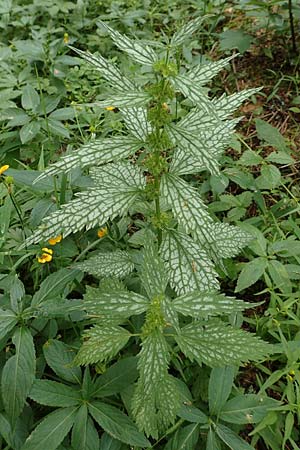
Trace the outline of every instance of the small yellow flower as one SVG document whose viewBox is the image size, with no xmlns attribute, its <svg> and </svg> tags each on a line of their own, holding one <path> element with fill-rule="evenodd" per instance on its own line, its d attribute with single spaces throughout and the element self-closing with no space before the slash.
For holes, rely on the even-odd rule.
<svg viewBox="0 0 300 450">
<path fill-rule="evenodd" d="M 65 44 L 68 44 L 69 42 L 69 37 L 68 33 L 64 33 L 64 37 L 63 40 Z"/>
<path fill-rule="evenodd" d="M 57 237 L 52 238 L 51 237 L 48 241 L 49 244 L 53 246 L 60 242 L 61 242 L 62 239 L 62 235 L 58 235 Z"/>
<path fill-rule="evenodd" d="M 9 165 L 2 165 L 4 166 L 0 167 L 0 175 L 2 175 L 5 171 L 9 169 Z"/>
<path fill-rule="evenodd" d="M 110 111 L 114 111 L 115 109 L 115 107 L 113 106 L 112 106 L 105 107 L 105 110 Z"/>
<path fill-rule="evenodd" d="M 102 227 L 104 228 L 99 229 L 97 233 L 97 234 L 99 238 L 103 238 L 108 232 L 108 231 L 107 227 Z"/>
<path fill-rule="evenodd" d="M 43 264 L 52 260 L 53 250 L 45 247 L 46 248 L 42 248 L 42 252 L 44 252 L 39 256 L 37 256 L 37 259 L 39 263 Z"/>
<path fill-rule="evenodd" d="M 291 382 L 295 381 L 294 380 L 294 376 L 293 378 L 292 376 L 288 374 L 287 377 L 287 379 Z"/>
</svg>

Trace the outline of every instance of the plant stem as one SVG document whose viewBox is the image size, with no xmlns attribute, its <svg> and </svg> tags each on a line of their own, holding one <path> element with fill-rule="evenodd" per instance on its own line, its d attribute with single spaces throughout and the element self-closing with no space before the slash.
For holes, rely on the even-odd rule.
<svg viewBox="0 0 300 450">
<path fill-rule="evenodd" d="M 292 42 L 293 52 L 297 53 L 296 39 L 295 34 L 294 22 L 292 6 L 292 0 L 288 0 L 289 19 L 290 23 L 290 27 Z"/>
</svg>

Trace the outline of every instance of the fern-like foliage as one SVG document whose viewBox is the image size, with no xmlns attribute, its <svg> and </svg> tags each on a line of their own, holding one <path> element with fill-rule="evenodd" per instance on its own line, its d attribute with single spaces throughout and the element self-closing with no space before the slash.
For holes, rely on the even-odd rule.
<svg viewBox="0 0 300 450">
<path fill-rule="evenodd" d="M 106 24 L 102 23 L 115 45 L 136 63 L 146 66 L 153 73 L 149 80 L 143 73 L 138 84 L 121 73 L 118 67 L 101 56 L 74 49 L 86 62 L 99 71 L 111 87 L 111 93 L 97 103 L 102 107 L 113 106 L 119 108 L 124 132 L 110 137 L 99 137 L 66 155 L 46 169 L 39 179 L 90 166 L 91 187 L 77 194 L 75 198 L 47 217 L 42 224 L 27 240 L 27 244 L 41 242 L 60 234 L 64 236 L 98 226 L 143 208 L 142 251 L 138 256 L 121 245 L 112 251 L 93 253 L 92 257 L 76 265 L 80 269 L 100 279 L 100 286 L 86 289 L 83 306 L 91 325 L 84 333 L 84 340 L 75 361 L 79 364 L 91 364 L 110 361 L 133 339 L 139 344 L 138 359 L 139 376 L 132 401 L 132 412 L 139 427 L 149 435 L 156 437 L 173 422 L 180 405 L 180 395 L 177 381 L 169 372 L 173 354 L 180 351 L 192 361 L 214 367 L 262 358 L 270 351 L 270 346 L 251 334 L 229 325 L 227 316 L 242 311 L 252 305 L 218 293 L 219 286 L 215 264 L 221 264 L 222 258 L 234 257 L 250 240 L 248 234 L 235 226 L 214 222 L 197 188 L 188 183 L 185 174 L 196 174 L 205 170 L 216 176 L 220 173 L 219 159 L 230 140 L 238 119 L 230 119 L 231 115 L 242 102 L 259 91 L 252 89 L 219 98 L 211 98 L 203 86 L 230 62 L 232 57 L 188 69 L 182 68 L 179 74 L 176 60 L 177 48 L 183 43 L 184 39 L 198 28 L 203 18 L 199 18 L 182 27 L 167 44 L 138 41 L 122 35 Z M 192 106 L 180 120 L 170 112 L 169 105 L 185 97 Z M 135 270 L 135 291 L 126 289 L 126 279 Z M 141 316 L 132 325 L 131 316 Z"/>
</svg>

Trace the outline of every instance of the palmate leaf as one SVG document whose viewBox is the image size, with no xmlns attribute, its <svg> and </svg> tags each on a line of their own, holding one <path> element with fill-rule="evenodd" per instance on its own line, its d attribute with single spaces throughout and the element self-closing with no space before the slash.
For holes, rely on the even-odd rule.
<svg viewBox="0 0 300 450">
<path fill-rule="evenodd" d="M 164 429 L 175 420 L 176 413 L 180 406 L 178 390 L 174 379 L 168 373 L 168 365 L 170 356 L 167 343 L 162 333 L 156 329 L 143 340 L 138 365 L 140 375 L 132 401 L 132 407 L 134 416 L 139 429 L 144 430 L 147 436 L 150 435 L 157 438 L 159 431 Z"/>
<path fill-rule="evenodd" d="M 205 205 L 202 201 L 200 195 L 197 190 L 181 178 L 175 175 L 168 173 L 169 174 L 164 174 L 161 180 L 161 198 L 171 207 L 174 216 L 187 233 L 191 232 L 204 225 L 212 221 L 212 220 L 208 213 Z"/>
<path fill-rule="evenodd" d="M 132 315 L 138 315 L 146 311 L 149 306 L 149 302 L 148 299 L 134 292 L 125 291 L 113 292 L 104 292 L 100 289 L 94 288 L 88 286 L 87 291 L 84 297 L 84 308 L 88 313 L 88 315 L 102 317 L 114 315 L 118 317 L 126 318 Z"/>
<path fill-rule="evenodd" d="M 152 127 L 150 123 L 147 118 L 147 109 L 143 107 L 131 107 L 129 108 L 122 108 L 121 111 L 123 118 L 124 116 L 124 121 L 127 128 L 131 133 L 134 136 L 141 141 L 145 142 L 147 140 L 148 136 L 152 131 Z"/>
<path fill-rule="evenodd" d="M 102 325 L 96 325 L 85 331 L 83 335 L 84 341 L 75 359 L 76 364 L 84 365 L 107 361 L 113 357 L 125 346 L 131 335 L 127 330 L 118 326 L 100 324 Z"/>
<path fill-rule="evenodd" d="M 90 142 L 82 146 L 77 150 L 72 152 L 61 158 L 56 162 L 52 164 L 38 177 L 34 180 L 34 184 L 46 177 L 58 174 L 62 172 L 66 173 L 77 167 L 83 168 L 87 166 L 104 164 L 112 161 L 116 162 L 133 154 L 141 147 L 143 143 L 135 138 L 130 136 L 111 136 L 113 137 L 102 139 L 98 139 Z"/>
<path fill-rule="evenodd" d="M 210 154 L 209 150 L 209 146 L 206 145 L 206 140 L 201 138 L 198 134 L 189 132 L 189 131 L 182 127 L 172 125 L 169 125 L 167 129 L 168 134 L 173 144 L 184 151 L 197 161 L 208 170 L 211 174 L 215 175 L 219 175 L 219 167 L 218 162 L 213 154 Z"/>
<path fill-rule="evenodd" d="M 219 118 L 223 120 L 229 116 L 246 100 L 253 95 L 258 93 L 262 88 L 250 88 L 252 89 L 247 89 L 237 93 L 227 96 L 225 94 L 218 98 L 213 99 L 213 105 L 217 112 Z"/>
<path fill-rule="evenodd" d="M 128 252 L 120 250 L 117 250 L 113 252 L 102 253 L 98 253 L 87 260 L 81 263 L 76 264 L 75 267 L 83 271 L 100 278 L 103 277 L 107 277 L 111 276 L 119 278 L 123 278 L 134 270 L 134 265 L 132 259 Z"/>
<path fill-rule="evenodd" d="M 71 440 L 73 450 L 99 450 L 99 436 L 92 419 L 89 417 L 88 412 L 87 405 L 83 404 L 77 412 L 72 431 L 72 438 Z"/>
<path fill-rule="evenodd" d="M 131 39 L 108 26 L 105 22 L 99 21 L 99 22 L 106 30 L 109 34 L 116 46 L 121 50 L 125 52 L 135 61 L 139 63 L 144 65 L 148 65 L 152 66 L 158 59 L 156 54 L 151 47 L 148 46 L 143 43 L 139 43 L 136 39 L 134 40 Z"/>
<path fill-rule="evenodd" d="M 81 401 L 81 394 L 80 390 L 66 385 L 55 381 L 45 380 L 35 380 L 32 388 L 30 392 L 29 397 L 36 402 L 44 405 L 56 407 L 65 407 L 74 406 L 78 405 Z"/>
<path fill-rule="evenodd" d="M 196 243 L 188 235 L 171 230 L 165 232 L 160 252 L 169 273 L 170 283 L 171 287 L 180 295 L 196 290 L 203 291 L 214 290 L 218 289 L 219 285 L 216 278 L 217 274 L 214 269 L 214 265 L 200 246 Z"/>
<path fill-rule="evenodd" d="M 211 367 L 220 367 L 226 365 L 236 365 L 251 360 L 258 360 L 265 357 L 270 352 L 272 347 L 254 335 L 245 331 L 228 326 L 222 322 L 214 320 L 206 323 L 194 322 L 182 328 L 180 334 L 175 338 L 180 348 L 190 360 L 197 361 L 200 365 L 204 363 Z"/>
<path fill-rule="evenodd" d="M 75 52 L 98 70 L 100 71 L 102 75 L 109 83 L 113 85 L 114 89 L 119 91 L 130 90 L 134 89 L 135 87 L 134 83 L 123 75 L 115 65 L 108 61 L 100 55 L 94 55 L 87 51 L 82 51 L 71 46 L 68 46 Z"/>
<path fill-rule="evenodd" d="M 182 45 L 186 39 L 188 37 L 199 29 L 199 28 L 206 16 L 202 16 L 190 21 L 184 25 L 176 32 L 174 34 L 171 39 L 170 44 L 172 47 L 176 47 Z"/>
<path fill-rule="evenodd" d="M 203 65 L 198 65 L 189 70 L 185 75 L 188 78 L 193 82 L 201 85 L 205 84 L 218 74 L 221 70 L 227 66 L 232 59 L 238 56 L 238 53 L 217 61 L 213 61 Z"/>
<path fill-rule="evenodd" d="M 146 292 L 149 298 L 152 299 L 157 296 L 160 296 L 164 294 L 166 287 L 168 283 L 168 278 L 166 270 L 163 262 L 160 256 L 159 256 L 156 244 L 151 240 L 151 236 L 149 235 L 144 248 L 143 255 L 143 260 L 142 269 L 140 277 L 142 285 Z"/>
<path fill-rule="evenodd" d="M 172 301 L 172 305 L 175 310 L 185 316 L 190 316 L 196 318 L 206 318 L 210 316 L 215 316 L 225 314 L 230 314 L 234 312 L 242 311 L 246 309 L 254 306 L 250 303 L 245 302 L 232 297 L 228 297 L 222 294 L 211 292 L 197 292 L 191 292 L 181 296 Z"/>
</svg>

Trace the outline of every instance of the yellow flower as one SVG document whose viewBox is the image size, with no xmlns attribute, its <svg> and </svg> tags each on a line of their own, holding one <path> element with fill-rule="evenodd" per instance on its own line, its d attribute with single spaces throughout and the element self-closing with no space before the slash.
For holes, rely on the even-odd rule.
<svg viewBox="0 0 300 450">
<path fill-rule="evenodd" d="M 63 40 L 65 44 L 68 44 L 69 42 L 69 37 L 68 33 L 64 33 L 64 37 Z"/>
<path fill-rule="evenodd" d="M 9 169 L 9 165 L 2 165 L 4 166 L 0 167 L 0 175 L 2 175 L 5 171 Z"/>
<path fill-rule="evenodd" d="M 115 110 L 115 107 L 113 106 L 109 106 L 104 108 L 106 109 L 104 110 L 111 111 Z"/>
<path fill-rule="evenodd" d="M 39 256 L 37 256 L 37 259 L 39 263 L 43 264 L 52 260 L 53 250 L 45 247 L 46 248 L 42 248 L 42 252 L 44 252 Z"/>
<path fill-rule="evenodd" d="M 49 244 L 53 246 L 60 242 L 61 242 L 62 239 L 62 235 L 58 235 L 57 237 L 52 238 L 51 237 L 48 241 Z"/>
<path fill-rule="evenodd" d="M 107 227 L 102 227 L 104 228 L 99 229 L 97 233 L 97 234 L 99 238 L 103 238 L 108 232 L 108 231 Z"/>
</svg>

